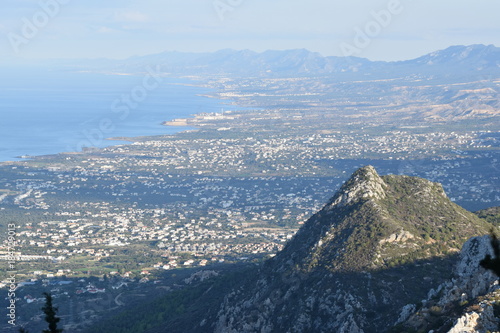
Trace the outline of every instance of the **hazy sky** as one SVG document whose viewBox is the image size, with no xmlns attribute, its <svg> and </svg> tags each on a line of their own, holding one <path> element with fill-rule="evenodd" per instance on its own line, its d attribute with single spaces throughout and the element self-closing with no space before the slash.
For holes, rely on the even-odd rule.
<svg viewBox="0 0 500 333">
<path fill-rule="evenodd" d="M 410 59 L 451 45 L 466 44 L 494 44 L 500 47 L 500 0 L 341 0 L 112 0 L 1 0 L 0 23 L 0 58 L 120 58 L 174 50 L 181 51 L 212 51 L 227 48 L 256 50 L 305 48 L 326 55 L 342 55 L 351 54 L 375 60 L 391 60 Z"/>
</svg>

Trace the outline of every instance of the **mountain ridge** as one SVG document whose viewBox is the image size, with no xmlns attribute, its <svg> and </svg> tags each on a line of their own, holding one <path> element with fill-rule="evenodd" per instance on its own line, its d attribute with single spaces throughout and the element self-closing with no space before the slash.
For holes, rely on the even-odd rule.
<svg viewBox="0 0 500 333">
<path fill-rule="evenodd" d="M 316 52 L 312 52 L 305 49 L 297 49 L 280 51 L 272 50 L 265 51 L 260 53 L 248 50 L 234 50 L 226 49 L 211 53 L 202 53 L 198 55 L 190 53 L 174 53 L 178 56 L 182 57 L 182 61 L 170 60 L 172 53 L 161 53 L 157 55 L 140 57 L 135 59 L 139 61 L 136 65 L 163 63 L 167 71 L 174 73 L 182 71 L 212 74 L 267 76 L 314 75 L 352 74 L 363 73 L 373 75 L 401 75 L 415 72 L 422 74 L 438 73 L 451 75 L 450 67 L 460 66 L 461 72 L 488 73 L 484 71 L 491 71 L 500 72 L 500 48 L 490 45 L 473 45 L 471 46 L 454 46 L 419 57 L 404 61 L 372 61 L 365 58 L 351 56 L 347 57 L 333 56 L 325 57 Z M 124 65 L 129 67 L 128 61 L 124 61 Z"/>
<path fill-rule="evenodd" d="M 189 52 L 169 51 L 148 55 L 131 57 L 121 60 L 102 59 L 80 60 L 60 60 L 46 61 L 50 65 L 67 70 L 89 70 L 110 72 L 143 73 L 147 67 L 158 68 L 163 72 L 173 75 L 192 76 L 270 77 L 352 75 L 359 77 L 399 77 L 407 75 L 433 75 L 462 76 L 466 74 L 479 74 L 483 75 L 500 74 L 500 48 L 493 45 L 476 44 L 467 46 L 459 45 L 436 51 L 413 59 L 401 61 L 372 61 L 368 59 L 359 57 L 323 56 L 316 52 L 312 52 L 305 49 L 255 51 L 226 49 L 213 52 L 203 52 L 197 53 Z"/>
<path fill-rule="evenodd" d="M 481 226 L 482 233 L 488 233 L 490 227 L 474 215 L 453 203 L 448 199 L 441 185 L 418 177 L 396 176 L 379 176 L 373 167 L 369 166 L 358 169 L 333 197 L 325 207 L 316 214 L 299 230 L 295 236 L 273 260 L 288 256 L 296 259 L 307 271 L 319 261 L 326 261 L 339 269 L 348 271 L 379 268 L 402 263 L 406 261 L 424 258 L 431 253 L 438 255 L 450 252 L 458 252 L 463 243 L 474 234 L 474 226 Z M 296 243 L 308 245 L 314 252 L 307 258 L 298 258 L 297 253 L 304 253 Z M 353 267 L 346 266 L 346 262 L 355 262 Z M 450 216 L 457 216 L 452 221 Z M 330 267 L 334 272 L 337 268 Z M 441 220 L 446 221 L 441 226 Z"/>
</svg>

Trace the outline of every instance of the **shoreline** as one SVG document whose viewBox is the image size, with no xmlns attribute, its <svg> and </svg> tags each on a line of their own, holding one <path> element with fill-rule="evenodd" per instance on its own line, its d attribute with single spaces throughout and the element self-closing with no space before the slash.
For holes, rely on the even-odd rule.
<svg viewBox="0 0 500 333">
<path fill-rule="evenodd" d="M 195 119 L 196 115 L 193 115 L 193 117 L 184 119 L 180 122 L 175 119 L 171 121 L 164 121 L 159 124 L 166 127 L 185 127 L 184 129 L 180 129 L 174 133 L 149 135 L 129 136 L 123 136 L 103 138 L 104 141 L 124 141 L 127 143 L 119 144 L 110 144 L 103 147 L 87 147 L 81 151 L 65 151 L 36 155 L 20 155 L 16 156 L 11 160 L 0 161 L 0 165 L 8 164 L 13 164 L 21 162 L 26 162 L 53 157 L 68 155 L 86 154 L 90 152 L 96 152 L 111 147 L 116 147 L 122 145 L 128 145 L 148 138 L 152 138 L 160 136 L 175 135 L 181 133 L 198 131 L 199 129 L 189 123 L 189 119 Z"/>
<path fill-rule="evenodd" d="M 156 124 L 163 126 L 172 128 L 175 132 L 171 133 L 149 135 L 127 136 L 120 136 L 108 137 L 101 139 L 104 141 L 127 141 L 123 145 L 131 144 L 138 141 L 138 139 L 153 138 L 153 137 L 169 135 L 176 135 L 180 133 L 200 130 L 192 123 L 197 117 L 201 117 L 204 112 L 198 112 L 189 115 L 188 117 L 178 118 L 162 121 Z M 53 157 L 69 155 L 85 154 L 89 152 L 94 152 L 111 147 L 121 145 L 119 144 L 110 144 L 103 147 L 89 147 L 80 151 L 61 151 L 52 153 L 38 154 L 29 154 L 17 155 L 9 160 L 4 161 L 0 160 L 0 165 L 10 165 L 25 162 L 35 161 L 41 159 L 45 159 Z M 219 93 L 217 92 L 215 87 L 204 84 L 176 83 L 169 83 L 169 84 L 181 86 L 201 88 L 212 90 L 213 94 L 207 93 L 201 94 L 197 92 L 192 95 L 214 100 L 215 98 L 221 102 L 227 102 L 227 99 L 218 98 Z M 170 79 L 189 80 L 194 82 L 201 78 L 188 78 L 180 76 L 182 77 L 173 77 Z M 135 74 L 126 74 L 130 76 Z M 181 127 L 186 127 L 183 129 L 179 128 Z"/>
<path fill-rule="evenodd" d="M 87 147 L 81 151 L 63 151 L 54 153 L 50 153 L 37 155 L 20 155 L 16 156 L 11 160 L 0 161 L 0 165 L 6 165 L 18 163 L 23 162 L 27 162 L 50 158 L 60 156 L 71 155 L 86 154 L 90 152 L 95 152 L 111 147 L 117 147 L 121 145 L 128 145 L 148 138 L 152 138 L 160 136 L 175 135 L 186 132 L 195 131 L 199 130 L 195 127 L 186 123 L 186 125 L 177 125 L 167 124 L 172 121 L 165 121 L 159 124 L 163 126 L 180 127 L 188 127 L 190 128 L 180 129 L 173 133 L 165 134 L 130 136 L 132 137 L 115 137 L 103 138 L 104 141 L 124 141 L 127 143 L 120 144 L 116 144 L 112 143 L 103 147 Z"/>
</svg>

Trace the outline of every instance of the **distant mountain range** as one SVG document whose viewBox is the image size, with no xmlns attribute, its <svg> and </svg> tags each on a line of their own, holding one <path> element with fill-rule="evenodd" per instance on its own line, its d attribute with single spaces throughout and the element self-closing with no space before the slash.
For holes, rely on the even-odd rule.
<svg viewBox="0 0 500 333">
<path fill-rule="evenodd" d="M 175 293 L 151 304 L 123 313 L 118 318 L 128 318 L 127 326 L 134 332 L 328 332 L 351 333 L 386 332 L 468 332 L 477 327 L 492 331 L 497 329 L 498 322 L 493 314 L 496 294 L 495 276 L 480 267 L 479 261 L 492 252 L 488 236 L 476 237 L 488 233 L 492 225 L 451 202 L 440 185 L 421 178 L 395 175 L 379 176 L 373 167 L 367 166 L 356 171 L 324 208 L 309 219 L 282 251 L 262 265 L 250 268 L 237 275 L 227 275 Z M 112 332 L 119 323 L 111 321 L 98 327 L 100 331 Z"/>
<path fill-rule="evenodd" d="M 298 76 L 348 74 L 383 76 L 430 75 L 500 74 L 500 48 L 490 45 L 472 45 L 468 46 L 452 46 L 444 50 L 434 52 L 412 60 L 391 62 L 375 61 L 357 57 L 338 57 L 334 56 L 324 57 L 317 53 L 302 49 L 279 51 L 267 51 L 260 53 L 248 50 L 236 50 L 226 49 L 211 53 L 199 53 L 167 52 L 151 55 L 134 57 L 123 60 L 110 60 L 106 59 L 86 60 L 77 62 L 71 61 L 61 62 L 68 68 L 90 69 L 108 71 L 134 72 L 143 71 L 149 66 L 153 67 L 160 66 L 161 70 L 176 75 L 188 75 L 211 76 L 215 75 L 238 76 Z"/>
</svg>

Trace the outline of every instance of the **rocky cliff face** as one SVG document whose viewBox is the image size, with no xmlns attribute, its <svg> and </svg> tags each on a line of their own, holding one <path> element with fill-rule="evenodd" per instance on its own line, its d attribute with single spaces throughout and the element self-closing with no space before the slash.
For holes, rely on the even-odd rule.
<svg viewBox="0 0 500 333">
<path fill-rule="evenodd" d="M 454 268 L 452 278 L 441 284 L 436 288 L 430 290 L 427 297 L 421 301 L 422 305 L 418 310 L 413 305 L 413 311 L 399 321 L 405 324 L 400 326 L 417 330 L 423 330 L 428 331 L 431 327 L 436 332 L 460 333 L 465 332 L 479 332 L 484 333 L 498 331 L 500 322 L 495 315 L 496 302 L 500 299 L 500 292 L 498 284 L 498 277 L 480 267 L 479 263 L 487 254 L 493 255 L 489 236 L 470 238 L 464 245 Z"/>
<path fill-rule="evenodd" d="M 489 236 L 469 238 L 452 266 L 452 274 L 434 288 L 424 289 L 428 293 L 417 302 L 404 305 L 397 302 L 397 298 L 402 296 L 401 291 L 393 281 L 377 282 L 376 278 L 383 277 L 387 279 L 392 274 L 380 275 L 376 273 L 363 276 L 350 275 L 358 282 L 334 279 L 330 276 L 309 287 L 301 286 L 298 281 L 282 295 L 274 290 L 275 294 L 262 301 L 262 296 L 269 287 L 265 279 L 259 280 L 260 291 L 238 306 L 233 306 L 232 301 L 244 293 L 243 289 L 227 296 L 221 311 L 215 331 L 220 332 L 399 332 L 440 332 L 457 333 L 474 332 L 485 333 L 498 331 L 500 322 L 498 317 L 500 297 L 500 288 L 496 276 L 480 267 L 479 261 L 492 252 Z M 324 290 L 317 288 L 327 281 L 336 283 Z M 359 290 L 364 286 L 367 297 L 363 297 Z M 253 320 L 245 314 L 249 310 L 253 311 Z M 442 264 L 442 262 L 425 262 L 424 265 Z M 272 320 L 272 313 L 279 313 L 277 320 Z M 245 324 L 239 327 L 242 317 Z M 292 297 L 303 292 L 302 296 Z M 408 272 L 423 266 L 417 266 Z M 290 303 L 299 299 L 299 303 Z M 411 287 L 405 292 L 412 292 Z M 430 274 L 423 279 L 429 279 Z M 253 308 L 258 303 L 260 307 Z"/>
<path fill-rule="evenodd" d="M 460 248 L 465 241 L 473 236 L 487 234 L 491 225 L 449 201 L 441 186 L 423 179 L 403 176 L 379 176 L 373 167 L 368 166 L 357 170 L 326 206 L 311 218 L 281 252 L 225 297 L 217 316 L 204 328 L 220 332 L 388 332 L 396 325 L 403 331 L 415 328 L 451 327 L 456 324 L 458 330 L 473 321 L 473 315 L 462 318 L 463 325 L 452 316 L 461 317 L 458 309 L 440 326 L 422 314 L 426 314 L 433 319 L 456 303 L 463 308 L 465 300 L 472 300 L 489 291 L 494 276 L 478 268 L 478 261 L 489 251 L 487 238 L 473 238 L 466 242 L 460 253 Z M 490 318 L 492 309 L 479 313 L 476 322 Z"/>
</svg>

